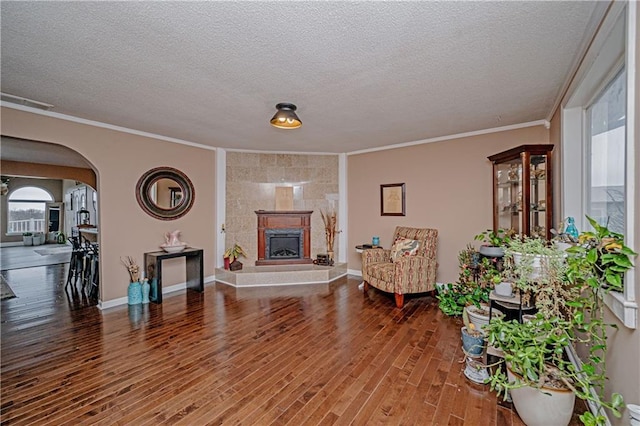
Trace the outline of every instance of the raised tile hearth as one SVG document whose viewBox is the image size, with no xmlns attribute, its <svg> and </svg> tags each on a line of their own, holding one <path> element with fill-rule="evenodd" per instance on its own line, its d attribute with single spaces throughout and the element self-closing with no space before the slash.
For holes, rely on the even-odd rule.
<svg viewBox="0 0 640 426">
<path fill-rule="evenodd" d="M 314 265 L 289 265 L 267 266 L 245 266 L 241 271 L 231 271 L 219 268 L 216 270 L 215 281 L 237 287 L 279 286 L 284 285 L 327 283 L 347 275 L 347 263 L 337 263 L 333 267 Z"/>
</svg>

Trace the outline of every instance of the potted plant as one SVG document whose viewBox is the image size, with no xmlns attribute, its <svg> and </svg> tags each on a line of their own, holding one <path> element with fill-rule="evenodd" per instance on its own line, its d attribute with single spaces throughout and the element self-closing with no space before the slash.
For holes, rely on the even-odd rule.
<svg viewBox="0 0 640 426">
<path fill-rule="evenodd" d="M 569 256 L 568 261 L 569 267 L 568 274 L 570 280 L 584 282 L 592 288 L 598 287 L 601 282 L 613 291 L 623 291 L 623 274 L 634 266 L 631 259 L 638 254 L 624 244 L 624 236 L 609 230 L 607 226 L 599 225 L 592 217 L 586 216 L 594 231 L 581 232 L 578 238 L 578 245 L 568 249 Z"/>
<path fill-rule="evenodd" d="M 503 351 L 508 374 L 498 370 L 490 378 L 491 387 L 502 393 L 510 392 L 518 413 L 527 425 L 539 420 L 527 418 L 535 412 L 553 412 L 549 407 L 550 395 L 558 393 L 551 388 L 559 388 L 562 399 L 579 398 L 592 403 L 596 414 L 587 411 L 579 417 L 587 425 L 605 424 L 604 410 L 609 409 L 616 417 L 620 417 L 623 400 L 621 394 L 613 393 L 606 399 L 603 391 L 606 378 L 607 330 L 616 325 L 604 323 L 604 312 L 601 294 L 616 288 L 625 271 L 632 267 L 631 259 L 636 253 L 624 245 L 622 235 L 613 233 L 588 218 L 596 231 L 582 233 L 578 239 L 580 244 L 564 252 L 540 242 L 519 245 L 511 244 L 510 249 L 522 250 L 526 246 L 549 255 L 535 281 L 527 283 L 525 279 L 520 279 L 517 284 L 534 296 L 538 314 L 522 324 L 496 320 L 487 325 L 488 344 Z M 570 354 L 575 354 L 578 343 L 589 350 L 578 364 L 570 362 Z M 529 272 L 513 262 L 507 249 L 507 263 L 521 278 Z M 569 408 L 559 409 L 554 416 L 556 420 L 563 418 L 560 413 L 569 410 L 562 421 L 567 424 L 573 410 L 573 403 L 566 402 Z M 530 410 L 524 401 L 532 398 L 544 404 Z M 552 424 L 548 418 L 541 424 Z"/>
<path fill-rule="evenodd" d="M 500 257 L 504 256 L 504 247 L 511 241 L 512 233 L 513 232 L 502 229 L 495 231 L 489 229 L 480 233 L 474 237 L 475 240 L 485 242 L 480 248 L 479 251 L 483 256 L 494 257 Z"/>
<path fill-rule="evenodd" d="M 606 341 L 598 343 L 596 351 L 592 348 L 590 360 L 578 368 L 566 357 L 566 352 L 570 346 L 581 340 L 577 337 L 575 330 L 585 330 L 584 316 L 578 315 L 579 319 L 545 318 L 540 312 L 536 317 L 521 324 L 514 320 L 508 321 L 497 319 L 486 326 L 488 344 L 502 351 L 506 365 L 506 373 L 497 367 L 488 381 L 492 389 L 505 396 L 509 392 L 518 413 L 526 425 L 568 425 L 573 412 L 575 397 L 588 401 L 596 402 L 601 410 L 607 408 L 617 417 L 621 416 L 620 409 L 624 406 L 621 395 L 614 393 L 609 401 L 605 401 L 602 395 L 595 396 L 591 391 L 592 386 L 601 384 L 604 380 L 604 372 L 591 363 L 599 357 L 594 352 L 606 351 Z M 595 415 L 588 411 L 579 416 L 586 425 L 604 424 L 605 418 L 600 411 Z"/>
<path fill-rule="evenodd" d="M 33 234 L 30 232 L 25 232 L 22 234 L 23 240 L 23 244 L 26 246 L 32 246 L 33 244 Z"/>
<path fill-rule="evenodd" d="M 241 256 L 247 256 L 244 250 L 238 244 L 234 244 L 234 246 L 226 249 L 223 256 L 224 260 L 224 268 L 228 270 L 238 270 L 242 269 L 242 263 L 236 260 Z M 231 265 L 234 264 L 234 266 Z"/>
<path fill-rule="evenodd" d="M 485 337 L 482 331 L 478 330 L 473 324 L 470 324 L 461 328 L 461 332 L 463 345 L 463 349 L 466 354 L 475 357 L 480 356 L 483 354 L 485 347 Z"/>
<path fill-rule="evenodd" d="M 484 303 L 488 303 L 490 288 L 476 279 L 489 264 L 479 262 L 479 255 L 475 248 L 469 245 L 458 254 L 458 258 L 460 270 L 457 282 L 445 284 L 436 297 L 439 301 L 439 307 L 446 315 L 453 316 L 457 316 L 462 315 L 464 310 L 467 305 L 474 305 L 479 307 Z"/>
<path fill-rule="evenodd" d="M 533 238 L 525 236 L 519 238 L 515 238 L 510 241 L 505 252 L 508 258 L 512 260 L 516 269 L 515 271 L 521 282 L 532 282 L 538 279 L 542 276 L 543 269 L 549 267 L 551 261 L 555 260 L 562 262 L 565 255 L 561 250 L 554 246 L 548 244 L 547 241 L 541 238 Z"/>
<path fill-rule="evenodd" d="M 39 232 L 35 232 L 32 236 L 33 241 L 33 245 L 36 246 L 44 244 L 45 240 L 44 239 L 44 233 Z"/>
</svg>

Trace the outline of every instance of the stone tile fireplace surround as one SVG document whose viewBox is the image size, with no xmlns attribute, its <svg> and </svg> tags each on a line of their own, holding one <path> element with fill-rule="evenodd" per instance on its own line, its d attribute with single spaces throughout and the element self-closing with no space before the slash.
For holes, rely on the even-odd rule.
<svg viewBox="0 0 640 426">
<path fill-rule="evenodd" d="M 258 259 L 257 249 L 256 210 L 275 210 L 276 188 L 280 186 L 293 186 L 293 210 L 300 211 L 309 210 L 315 211 L 311 216 L 311 260 L 319 253 L 326 253 L 324 225 L 320 213 L 321 209 L 326 210 L 332 206 L 326 197 L 338 194 L 338 155 L 300 154 L 277 154 L 228 151 L 226 155 L 227 178 L 226 191 L 226 211 L 225 236 L 227 247 L 237 242 L 247 253 L 247 257 L 241 259 L 246 268 Z M 336 245 L 334 252 L 337 257 L 341 249 Z M 338 218 L 339 222 L 344 218 Z"/>
</svg>

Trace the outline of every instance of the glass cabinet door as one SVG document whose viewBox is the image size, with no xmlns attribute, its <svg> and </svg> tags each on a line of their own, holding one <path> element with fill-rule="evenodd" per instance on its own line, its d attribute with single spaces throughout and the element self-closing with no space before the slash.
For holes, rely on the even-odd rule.
<svg viewBox="0 0 640 426">
<path fill-rule="evenodd" d="M 516 233 L 520 233 L 522 229 L 522 182 L 521 178 L 522 174 L 522 167 L 520 159 L 495 165 L 495 170 L 497 182 L 497 207 L 496 212 L 498 228 L 514 230 Z"/>
<path fill-rule="evenodd" d="M 551 225 L 546 221 L 547 195 L 546 175 L 547 155 L 531 155 L 530 160 L 530 211 L 529 215 L 530 231 L 529 235 L 546 238 L 547 231 Z"/>
</svg>

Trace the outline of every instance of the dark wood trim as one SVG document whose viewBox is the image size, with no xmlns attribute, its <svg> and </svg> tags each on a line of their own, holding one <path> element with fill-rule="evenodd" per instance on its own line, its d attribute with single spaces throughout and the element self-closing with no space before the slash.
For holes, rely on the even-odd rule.
<svg viewBox="0 0 640 426">
<path fill-rule="evenodd" d="M 495 162 L 503 162 L 512 159 L 518 158 L 521 152 L 527 151 L 534 155 L 546 155 L 548 151 L 553 151 L 554 145 L 552 144 L 530 144 L 526 145 L 522 145 L 487 157 L 490 161 Z"/>
<path fill-rule="evenodd" d="M 255 211 L 257 218 L 258 259 L 255 261 L 256 266 L 273 265 L 302 264 L 310 264 L 314 261 L 311 258 L 311 215 L 314 211 L 273 211 L 259 210 Z M 265 231 L 269 229 L 301 229 L 303 232 L 303 249 L 302 258 L 298 259 L 283 259 L 281 260 L 267 259 L 266 252 L 266 242 Z"/>
</svg>

